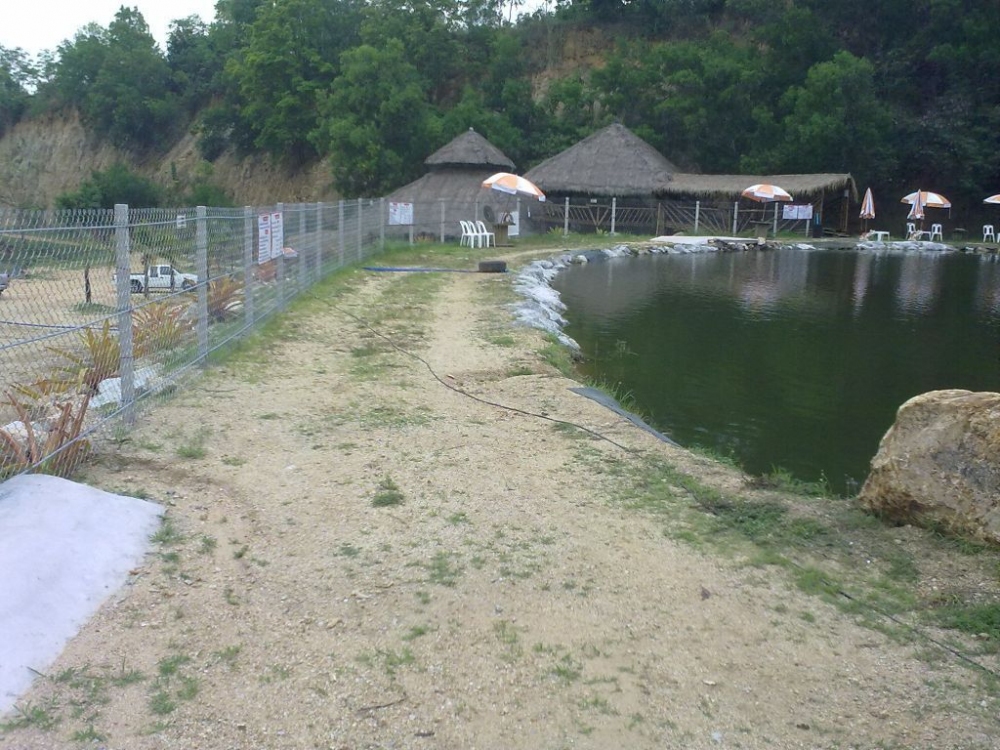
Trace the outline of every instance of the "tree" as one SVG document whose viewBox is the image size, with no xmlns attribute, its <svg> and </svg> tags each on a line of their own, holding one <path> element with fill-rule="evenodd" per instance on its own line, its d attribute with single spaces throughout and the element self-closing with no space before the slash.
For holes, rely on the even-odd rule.
<svg viewBox="0 0 1000 750">
<path fill-rule="evenodd" d="M 785 114 L 781 117 L 774 144 L 745 159 L 743 165 L 749 171 L 774 172 L 851 172 L 866 183 L 886 180 L 894 165 L 893 146 L 887 137 L 892 131 L 891 120 L 875 91 L 873 64 L 841 50 L 830 61 L 814 65 L 809 71 L 803 86 L 790 88 L 783 97 L 780 108 Z"/>
<path fill-rule="evenodd" d="M 227 74 L 235 84 L 241 106 L 241 118 L 253 134 L 255 146 L 295 163 L 303 163 L 319 155 L 308 135 L 317 127 L 317 100 L 338 74 L 340 54 L 356 44 L 361 0 L 285 0 L 285 2 L 260 5 L 250 28 L 247 46 L 227 63 Z"/>
<path fill-rule="evenodd" d="M 89 179 L 84 181 L 76 191 L 59 195 L 56 200 L 56 207 L 63 209 L 82 209 L 113 208 L 116 203 L 124 203 L 134 208 L 155 207 L 160 203 L 161 191 L 154 183 L 130 170 L 126 165 L 119 163 L 104 171 L 94 171 Z"/>
<path fill-rule="evenodd" d="M 322 123 L 312 136 L 317 149 L 330 154 L 336 186 L 344 194 L 351 197 L 382 194 L 416 177 L 430 145 L 439 142 L 439 124 L 436 113 L 427 101 L 423 78 L 412 64 L 406 61 L 402 42 L 391 38 L 381 50 L 364 44 L 342 55 L 342 72 L 321 104 Z"/>
<path fill-rule="evenodd" d="M 72 41 L 60 45 L 50 79 L 43 88 L 44 95 L 57 106 L 74 106 L 80 111 L 85 123 L 120 147 L 141 151 L 162 140 L 176 120 L 176 102 L 170 91 L 170 71 L 141 14 L 135 9 L 122 6 L 107 29 L 93 23 L 80 31 Z"/>
<path fill-rule="evenodd" d="M 0 45 L 0 138 L 11 127 L 17 123 L 26 110 L 30 99 L 29 87 L 36 85 L 38 73 L 36 67 L 25 52 L 19 48 L 8 49 Z"/>
</svg>

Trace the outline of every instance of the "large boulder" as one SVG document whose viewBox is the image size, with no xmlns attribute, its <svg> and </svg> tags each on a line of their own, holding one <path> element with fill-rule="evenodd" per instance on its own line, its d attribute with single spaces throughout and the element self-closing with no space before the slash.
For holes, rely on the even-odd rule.
<svg viewBox="0 0 1000 750">
<path fill-rule="evenodd" d="M 942 390 L 924 393 L 909 400 L 899 408 L 895 423 L 884 436 L 871 463 L 871 471 L 859 495 L 860 502 L 869 510 L 887 519 L 903 523 L 944 528 L 960 535 L 1000 544 L 1000 393 L 959 390 Z"/>
</svg>

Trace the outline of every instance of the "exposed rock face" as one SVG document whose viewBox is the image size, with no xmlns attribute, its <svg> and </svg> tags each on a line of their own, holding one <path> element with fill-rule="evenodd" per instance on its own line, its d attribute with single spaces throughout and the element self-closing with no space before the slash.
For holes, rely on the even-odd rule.
<svg viewBox="0 0 1000 750">
<path fill-rule="evenodd" d="M 888 519 L 920 525 L 940 525 L 958 534 L 1000 544 L 1000 393 L 942 390 L 929 392 L 912 398 L 900 407 L 894 424 L 882 440 L 858 499 L 866 508 Z"/>
</svg>

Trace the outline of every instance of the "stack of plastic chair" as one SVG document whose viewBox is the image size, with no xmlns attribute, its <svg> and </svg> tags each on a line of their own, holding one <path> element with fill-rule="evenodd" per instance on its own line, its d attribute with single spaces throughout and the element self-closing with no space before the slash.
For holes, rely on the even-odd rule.
<svg viewBox="0 0 1000 750">
<path fill-rule="evenodd" d="M 983 242 L 991 241 L 992 242 L 996 242 L 997 240 L 993 225 L 983 225 Z"/>
<path fill-rule="evenodd" d="M 936 238 L 943 242 L 943 229 L 941 224 L 931 224 L 930 240 L 932 241 Z"/>
</svg>

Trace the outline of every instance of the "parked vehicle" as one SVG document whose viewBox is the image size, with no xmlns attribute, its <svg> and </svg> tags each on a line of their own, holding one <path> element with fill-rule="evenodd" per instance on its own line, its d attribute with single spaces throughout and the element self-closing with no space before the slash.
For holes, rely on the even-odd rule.
<svg viewBox="0 0 1000 750">
<path fill-rule="evenodd" d="M 136 273 L 130 274 L 130 288 L 132 293 L 136 294 L 146 292 L 148 279 L 148 291 L 188 290 L 197 285 L 198 279 L 196 275 L 182 272 L 174 268 L 169 264 L 158 264 L 149 266 L 146 273 Z M 117 284 L 117 273 L 112 279 Z"/>
</svg>

